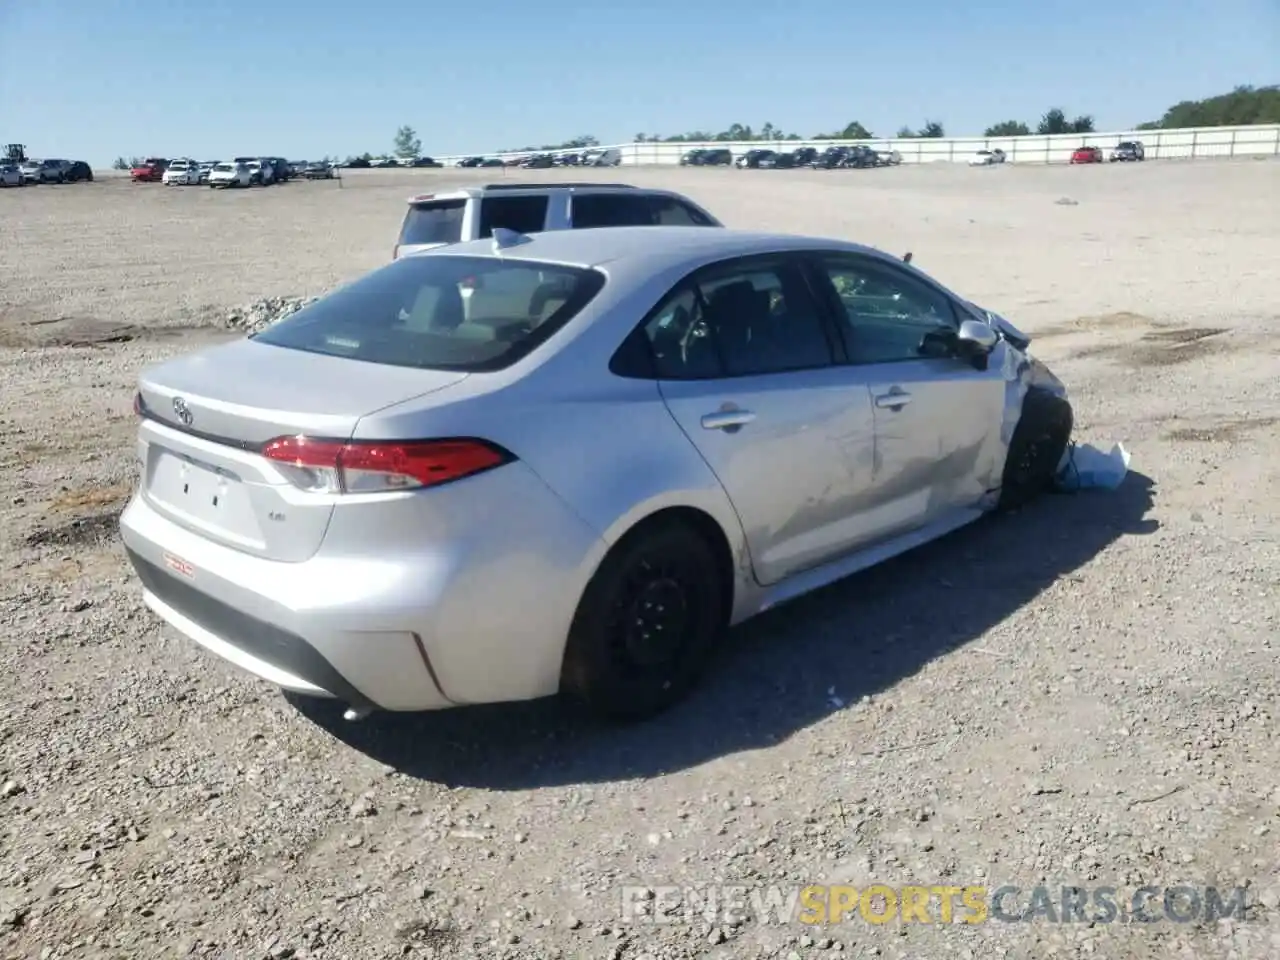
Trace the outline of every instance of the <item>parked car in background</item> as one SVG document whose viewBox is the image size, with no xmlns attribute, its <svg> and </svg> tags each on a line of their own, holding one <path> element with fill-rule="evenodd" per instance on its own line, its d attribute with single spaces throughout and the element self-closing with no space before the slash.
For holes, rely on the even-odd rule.
<svg viewBox="0 0 1280 960">
<path fill-rule="evenodd" d="M 224 188 L 247 188 L 253 185 L 252 172 L 248 163 L 233 160 L 217 162 L 211 169 L 208 180 L 208 184 L 211 189 Z"/>
<path fill-rule="evenodd" d="M 416 168 L 440 168 L 444 165 L 433 158 L 428 156 L 414 158 L 409 165 Z"/>
<path fill-rule="evenodd" d="M 609 149 L 585 151 L 582 156 L 582 165 L 601 167 L 619 166 L 622 161 L 622 155 L 620 150 L 615 148 L 607 148 Z"/>
<path fill-rule="evenodd" d="M 2 162 L 0 165 L 0 187 L 20 187 L 25 185 L 25 181 L 20 166 L 14 163 Z"/>
<path fill-rule="evenodd" d="M 693 149 L 684 153 L 679 160 L 679 165 L 684 166 L 701 165 L 701 158 L 707 151 L 703 149 Z"/>
<path fill-rule="evenodd" d="M 271 168 L 271 183 L 284 183 L 289 181 L 293 175 L 292 168 L 290 164 L 286 159 L 278 157 L 269 157 L 264 159 L 264 163 Z"/>
<path fill-rule="evenodd" d="M 333 179 L 335 176 L 335 171 L 333 166 L 326 162 L 318 161 L 305 164 L 301 174 L 303 178 L 308 180 L 325 179 Z"/>
<path fill-rule="evenodd" d="M 161 182 L 169 160 L 162 158 L 147 158 L 140 164 L 131 169 L 130 174 L 132 182 Z"/>
<path fill-rule="evenodd" d="M 485 159 L 480 156 L 473 156 L 460 159 L 456 162 L 455 166 L 461 168 L 475 168 L 480 166 Z"/>
<path fill-rule="evenodd" d="M 682 194 L 621 184 L 571 183 L 555 184 L 494 184 L 414 197 L 409 202 L 393 257 L 399 257 L 433 247 L 489 237 L 499 227 L 524 233 L 598 227 L 675 225 L 721 227 L 721 223 L 707 211 Z"/>
<path fill-rule="evenodd" d="M 853 168 L 873 168 L 879 166 L 888 165 L 878 152 L 862 144 L 850 146 L 846 166 Z"/>
<path fill-rule="evenodd" d="M 206 161 L 198 163 L 198 184 L 203 185 L 208 184 L 211 172 L 217 161 Z"/>
<path fill-rule="evenodd" d="M 68 174 L 72 166 L 71 161 L 60 159 L 42 159 L 40 160 L 28 160 L 20 166 L 24 179 L 29 183 L 41 184 L 66 182 Z"/>
<path fill-rule="evenodd" d="M 1142 162 L 1145 158 L 1145 147 L 1140 141 L 1122 141 L 1112 150 L 1109 158 L 1110 162 Z"/>
<path fill-rule="evenodd" d="M 257 334 L 145 369 L 135 395 L 141 480 L 118 524 L 145 606 L 182 635 L 252 675 L 299 694 L 335 698 L 353 720 L 377 710 L 418 711 L 565 694 L 595 714 L 626 721 L 654 716 L 691 692 L 732 625 L 957 530 L 995 511 L 1019 508 L 1047 490 L 1074 431 L 1069 393 L 1011 324 L 893 256 L 852 242 L 730 230 L 660 227 L 500 236 L 391 262 Z"/>
<path fill-rule="evenodd" d="M 824 149 L 814 160 L 811 165 L 816 169 L 835 169 L 847 166 L 850 147 L 841 145 L 833 145 Z"/>
<path fill-rule="evenodd" d="M 527 169 L 549 169 L 556 165 L 554 155 L 547 153 L 539 153 L 525 158 L 520 164 L 521 167 Z"/>
<path fill-rule="evenodd" d="M 971 166 L 989 166 L 1004 163 L 1006 158 L 1005 153 L 999 149 L 988 150 L 984 149 L 976 151 L 969 159 L 967 163 Z"/>
<path fill-rule="evenodd" d="M 1101 148 L 1094 146 L 1083 146 L 1074 150 L 1069 161 L 1070 164 L 1083 164 L 1100 163 L 1104 162 L 1104 157 Z"/>
<path fill-rule="evenodd" d="M 162 176 L 162 183 L 166 185 L 198 185 L 200 176 L 198 164 L 194 161 L 186 158 L 180 158 L 170 162 Z"/>
<path fill-rule="evenodd" d="M 249 171 L 251 185 L 258 186 L 266 186 L 272 184 L 274 177 L 274 172 L 272 167 L 260 158 L 248 158 L 244 162 Z M 239 157 L 236 162 L 241 162 Z"/>
<path fill-rule="evenodd" d="M 761 167 L 761 162 L 776 156 L 776 152 L 770 149 L 754 148 L 747 151 L 736 158 L 734 165 L 740 169 L 755 169 Z"/>
</svg>

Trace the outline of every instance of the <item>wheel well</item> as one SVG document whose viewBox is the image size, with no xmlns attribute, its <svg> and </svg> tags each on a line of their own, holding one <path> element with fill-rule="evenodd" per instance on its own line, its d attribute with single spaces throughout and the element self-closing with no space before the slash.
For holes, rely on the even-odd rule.
<svg viewBox="0 0 1280 960">
<path fill-rule="evenodd" d="M 647 516 L 636 523 L 617 541 L 612 549 L 617 549 L 619 545 L 658 527 L 670 524 L 688 527 L 705 540 L 714 552 L 720 582 L 722 613 L 727 623 L 732 611 L 735 586 L 733 553 L 723 530 L 718 522 L 706 512 L 693 507 L 667 507 Z"/>
</svg>

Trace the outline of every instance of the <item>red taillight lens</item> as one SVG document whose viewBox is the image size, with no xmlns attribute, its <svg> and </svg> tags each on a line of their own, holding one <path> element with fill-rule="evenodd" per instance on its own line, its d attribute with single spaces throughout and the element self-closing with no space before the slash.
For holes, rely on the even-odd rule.
<svg viewBox="0 0 1280 960">
<path fill-rule="evenodd" d="M 262 455 L 282 467 L 291 481 L 302 489 L 334 493 L 368 493 L 418 489 L 443 484 L 494 468 L 515 459 L 507 451 L 483 441 L 470 439 L 390 442 L 372 441 L 334 441 L 297 436 L 278 438 L 267 443 L 261 450 Z"/>
</svg>

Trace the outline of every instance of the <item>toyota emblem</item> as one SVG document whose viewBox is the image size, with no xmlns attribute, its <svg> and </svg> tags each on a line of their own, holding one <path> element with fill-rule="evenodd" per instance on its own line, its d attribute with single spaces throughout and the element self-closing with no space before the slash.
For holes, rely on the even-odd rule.
<svg viewBox="0 0 1280 960">
<path fill-rule="evenodd" d="M 175 413 L 184 425 L 190 425 L 193 421 L 193 416 L 185 401 L 182 397 L 175 397 L 172 404 Z"/>
</svg>

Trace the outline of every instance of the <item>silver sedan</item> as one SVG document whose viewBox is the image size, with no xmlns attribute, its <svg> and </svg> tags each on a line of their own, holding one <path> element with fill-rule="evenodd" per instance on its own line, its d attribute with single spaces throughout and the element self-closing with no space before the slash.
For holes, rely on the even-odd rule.
<svg viewBox="0 0 1280 960">
<path fill-rule="evenodd" d="M 412 711 L 569 693 L 601 715 L 636 719 L 664 709 L 691 687 L 727 626 L 953 530 L 995 508 L 1023 503 L 1050 482 L 1072 433 L 1072 411 L 1062 384 L 1028 352 L 1028 339 L 1004 319 L 954 294 L 902 259 L 845 241 L 684 227 L 640 227 L 498 236 L 398 259 L 257 335 L 159 365 L 142 374 L 138 392 L 140 484 L 120 523 L 149 608 L 187 637 L 263 679 L 295 692 L 338 698 L 354 718 L 376 709 Z"/>
</svg>

